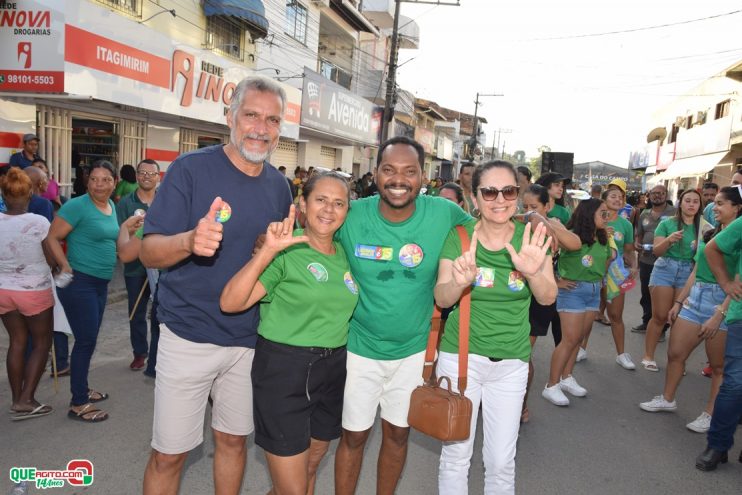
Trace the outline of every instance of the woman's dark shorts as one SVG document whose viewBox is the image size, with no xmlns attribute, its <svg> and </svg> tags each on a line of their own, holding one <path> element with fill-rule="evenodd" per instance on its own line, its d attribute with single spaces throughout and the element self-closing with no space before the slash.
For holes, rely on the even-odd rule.
<svg viewBox="0 0 742 495">
<path fill-rule="evenodd" d="M 532 299 L 529 310 L 529 318 L 531 327 L 530 336 L 537 337 L 542 337 L 547 335 L 549 326 L 556 315 L 557 315 L 556 302 L 546 306 L 539 304 L 532 296 Z"/>
</svg>

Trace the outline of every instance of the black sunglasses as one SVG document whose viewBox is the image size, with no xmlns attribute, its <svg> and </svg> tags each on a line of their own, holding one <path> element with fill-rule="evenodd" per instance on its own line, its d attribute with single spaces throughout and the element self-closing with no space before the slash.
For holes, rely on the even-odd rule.
<svg viewBox="0 0 742 495">
<path fill-rule="evenodd" d="M 494 201 L 501 192 L 503 197 L 506 200 L 514 200 L 518 197 L 519 191 L 519 186 L 506 186 L 500 190 L 494 187 L 483 187 L 478 189 L 482 197 L 486 201 Z"/>
</svg>

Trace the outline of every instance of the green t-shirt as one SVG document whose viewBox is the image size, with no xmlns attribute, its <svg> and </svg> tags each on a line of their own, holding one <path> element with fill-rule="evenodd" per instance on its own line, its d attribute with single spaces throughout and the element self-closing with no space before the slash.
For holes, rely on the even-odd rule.
<svg viewBox="0 0 742 495">
<path fill-rule="evenodd" d="M 742 218 L 738 218 L 732 223 L 714 237 L 714 239 L 720 251 L 726 255 L 736 255 L 738 256 L 736 265 L 727 265 L 727 270 L 735 275 L 742 275 L 742 258 L 739 254 L 742 249 Z M 732 298 L 726 318 L 727 323 L 742 321 L 742 301 L 737 301 Z"/>
<path fill-rule="evenodd" d="M 268 340 L 293 346 L 335 348 L 345 345 L 347 341 L 349 322 L 358 300 L 359 289 L 352 276 L 345 252 L 339 243 L 335 242 L 336 254 L 328 255 L 318 252 L 305 243 L 294 245 L 279 253 L 259 278 L 267 293 L 261 304 L 258 333 Z M 294 235 L 302 235 L 303 231 L 299 228 Z"/>
<path fill-rule="evenodd" d="M 87 194 L 69 200 L 58 210 L 58 215 L 73 227 L 67 238 L 67 257 L 70 264 L 73 269 L 92 276 L 109 280 L 113 277 L 113 273 L 116 262 L 116 242 L 119 230 L 119 226 L 116 217 L 114 204 L 109 198 L 108 202 L 113 212 L 109 215 L 103 214 L 95 205 Z"/>
<path fill-rule="evenodd" d="M 135 191 L 122 197 L 116 205 L 116 212 L 118 224 L 120 225 L 135 213 L 136 209 L 148 210 L 149 205 L 141 201 Z M 124 275 L 129 277 L 142 276 L 146 276 L 146 270 L 138 259 L 124 264 Z"/>
<path fill-rule="evenodd" d="M 138 188 L 138 183 L 134 182 L 134 184 L 124 180 L 120 180 L 117 185 L 112 196 L 121 198 L 126 195 L 130 194 Z"/>
<path fill-rule="evenodd" d="M 610 257 L 610 246 L 600 244 L 597 240 L 590 246 L 583 244 L 579 250 L 573 251 L 562 249 L 558 263 L 558 271 L 561 278 L 577 281 L 596 282 L 602 280 L 606 273 L 607 269 L 607 262 Z"/>
<path fill-rule="evenodd" d="M 529 309 L 531 302 L 531 292 L 525 277 L 515 269 L 510 255 L 505 248 L 498 251 L 489 251 L 478 243 L 476 259 L 478 271 L 476 280 L 472 287 L 471 300 L 469 352 L 477 355 L 507 359 L 519 359 L 527 362 L 530 358 L 531 348 L 529 340 L 530 329 L 529 316 Z M 458 305 L 450 314 L 446 322 L 444 335 L 440 347 L 440 351 L 458 353 L 459 325 L 459 310 Z M 448 234 L 441 253 L 441 259 L 453 260 L 461 255 L 461 241 L 455 228 Z M 515 221 L 515 230 L 510 242 L 516 251 L 520 250 L 525 225 Z M 475 222 L 470 222 L 465 226 L 470 238 Z"/>
<path fill-rule="evenodd" d="M 696 270 L 696 281 L 700 282 L 717 284 L 718 283 L 715 277 L 709 267 L 705 255 L 705 251 L 706 243 L 700 240 L 700 244 L 695 256 Z M 733 270 L 737 265 L 739 255 L 738 253 L 730 254 L 725 253 L 723 256 L 730 278 L 734 279 Z"/>
<path fill-rule="evenodd" d="M 558 204 L 554 204 L 551 210 L 547 213 L 547 217 L 552 218 L 557 218 L 563 225 L 567 224 L 570 218 L 570 213 L 568 209 Z"/>
<path fill-rule="evenodd" d="M 633 244 L 634 240 L 634 233 L 632 224 L 624 218 L 619 216 L 617 219 L 607 223 L 608 227 L 613 227 L 614 231 L 613 237 L 618 251 L 618 255 L 622 257 L 624 250 L 624 244 Z"/>
<path fill-rule="evenodd" d="M 379 212 L 380 196 L 375 196 L 353 201 L 345 222 L 337 235 L 348 256 L 351 270 L 362 290 L 358 304 L 351 320 L 348 341 L 348 351 L 371 359 L 386 360 L 402 359 L 425 349 L 430 326 L 434 299 L 433 290 L 437 275 L 440 252 L 450 228 L 472 219 L 457 204 L 443 198 L 420 195 L 415 200 L 415 212 L 406 221 L 395 223 L 386 220 Z"/>
<path fill-rule="evenodd" d="M 682 240 L 672 245 L 662 256 L 668 258 L 690 261 L 694 258 L 696 250 L 696 232 L 693 224 L 687 225 L 683 223 L 683 235 Z M 670 218 L 661 222 L 658 226 L 655 232 L 655 237 L 667 237 L 678 230 L 676 218 Z"/>
</svg>

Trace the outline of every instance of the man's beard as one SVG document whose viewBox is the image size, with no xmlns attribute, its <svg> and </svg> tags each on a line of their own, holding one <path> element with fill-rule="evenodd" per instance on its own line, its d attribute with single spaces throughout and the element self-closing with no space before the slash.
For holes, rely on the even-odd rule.
<svg viewBox="0 0 742 495">
<path fill-rule="evenodd" d="M 233 130 L 230 136 L 231 141 L 234 143 L 241 157 L 250 163 L 261 164 L 271 155 L 277 145 L 277 140 L 274 146 L 271 146 L 270 149 L 264 152 L 248 151 L 236 138 L 235 131 Z M 263 135 L 249 133 L 244 135 L 243 140 L 244 138 L 255 139 L 264 139 L 265 135 Z"/>
</svg>

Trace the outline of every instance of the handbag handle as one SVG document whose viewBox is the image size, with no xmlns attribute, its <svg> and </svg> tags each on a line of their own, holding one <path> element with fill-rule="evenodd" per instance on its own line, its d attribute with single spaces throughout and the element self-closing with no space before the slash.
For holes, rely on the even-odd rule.
<svg viewBox="0 0 742 495">
<path fill-rule="evenodd" d="M 459 393 L 463 396 L 467 386 L 468 357 L 469 341 L 471 298 L 471 287 L 466 287 L 462 293 L 459 304 L 459 337 L 458 356 L 459 374 L 458 383 Z M 430 382 L 432 376 L 435 354 L 438 346 L 441 324 L 441 312 L 437 305 L 434 305 L 431 327 L 426 350 L 423 372 L 423 378 L 426 383 Z M 456 226 L 462 247 L 462 254 L 470 249 L 470 240 L 468 234 L 463 226 Z"/>
</svg>

